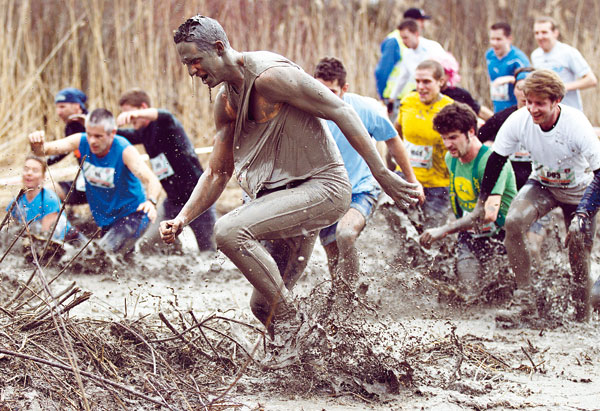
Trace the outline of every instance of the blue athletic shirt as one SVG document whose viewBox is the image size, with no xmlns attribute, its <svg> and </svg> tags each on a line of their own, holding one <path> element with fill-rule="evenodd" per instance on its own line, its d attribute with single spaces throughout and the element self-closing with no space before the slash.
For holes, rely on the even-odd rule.
<svg viewBox="0 0 600 411">
<path fill-rule="evenodd" d="M 492 47 L 486 53 L 486 58 L 488 70 L 491 82 L 499 77 L 506 76 L 514 76 L 514 73 L 518 68 L 531 66 L 529 60 L 525 54 L 519 49 L 512 45 L 510 50 L 502 59 L 498 59 Z M 494 112 L 498 112 L 518 103 L 514 94 L 514 84 L 508 83 L 496 88 L 490 86 L 491 97 L 493 104 Z"/>
<path fill-rule="evenodd" d="M 42 189 L 30 203 L 24 193 L 19 199 L 17 205 L 13 208 L 12 215 L 14 219 L 21 223 L 23 222 L 23 218 L 27 223 L 31 221 L 33 226 L 38 223 L 47 215 L 60 212 L 60 201 L 56 193 L 43 187 Z M 53 240 L 64 240 L 65 235 L 72 227 L 63 213 L 53 235 Z M 7 212 L 14 202 L 14 198 L 9 204 L 6 209 Z"/>
<path fill-rule="evenodd" d="M 128 168 L 124 163 L 122 158 L 124 150 L 131 145 L 126 139 L 118 135 L 115 136 L 109 152 L 103 157 L 99 157 L 91 152 L 86 133 L 83 133 L 79 145 L 79 150 L 82 156 L 87 155 L 82 171 L 85 178 L 86 194 L 92 215 L 97 225 L 102 228 L 108 227 L 116 221 L 136 211 L 139 205 L 147 200 L 141 182 Z"/>
<path fill-rule="evenodd" d="M 327 121 L 329 128 L 340 151 L 352 186 L 352 194 L 356 194 L 370 191 L 379 186 L 371 173 L 366 162 L 352 146 L 335 123 L 330 120 Z M 388 118 L 384 107 L 379 104 L 376 100 L 351 93 L 345 93 L 342 98 L 346 103 L 350 104 L 358 114 L 362 122 L 369 133 L 376 141 L 386 141 L 396 136 L 397 132 Z"/>
<path fill-rule="evenodd" d="M 386 89 L 389 77 L 395 66 L 401 59 L 401 41 L 398 30 L 395 30 L 388 34 L 385 40 L 381 44 L 381 57 L 374 71 L 377 90 L 379 97 L 382 98 L 384 94 L 384 90 Z"/>
</svg>

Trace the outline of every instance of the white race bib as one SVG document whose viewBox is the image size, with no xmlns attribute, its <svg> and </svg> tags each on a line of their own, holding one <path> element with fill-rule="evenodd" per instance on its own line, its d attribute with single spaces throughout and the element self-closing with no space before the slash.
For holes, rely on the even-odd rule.
<svg viewBox="0 0 600 411">
<path fill-rule="evenodd" d="M 164 153 L 161 153 L 155 157 L 150 159 L 150 162 L 152 169 L 160 181 L 161 180 L 175 174 L 169 162 Z"/>
<path fill-rule="evenodd" d="M 490 86 L 491 99 L 494 101 L 508 101 L 510 100 L 509 91 L 509 84 L 507 83 L 500 86 L 494 87 L 495 86 Z"/>
<path fill-rule="evenodd" d="M 433 146 L 424 146 L 415 144 L 405 141 L 404 143 L 409 155 L 409 158 L 411 166 L 412 167 L 431 169 L 433 164 Z"/>
<path fill-rule="evenodd" d="M 558 188 L 571 188 L 576 186 L 575 177 L 575 172 L 571 168 L 557 169 L 552 169 L 534 162 L 534 170 L 540 181 L 544 186 Z"/>
<path fill-rule="evenodd" d="M 111 167 L 101 167 L 93 165 L 85 161 L 83 165 L 83 173 L 88 183 L 94 186 L 104 188 L 114 188 L 114 181 L 115 169 Z"/>
<path fill-rule="evenodd" d="M 84 174 L 82 171 L 78 176 L 76 182 L 75 188 L 76 190 L 81 192 L 85 192 L 85 183 Z"/>
</svg>

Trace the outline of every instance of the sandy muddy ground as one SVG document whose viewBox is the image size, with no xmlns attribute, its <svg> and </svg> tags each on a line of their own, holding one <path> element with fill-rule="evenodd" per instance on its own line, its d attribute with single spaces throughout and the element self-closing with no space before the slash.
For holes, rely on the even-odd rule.
<svg viewBox="0 0 600 411">
<path fill-rule="evenodd" d="M 466 307 L 452 298 L 452 261 L 447 254 L 452 248 L 452 239 L 441 245 L 441 251 L 425 253 L 415 244 L 415 228 L 397 214 L 379 210 L 359 239 L 362 260 L 364 297 L 324 307 L 329 284 L 324 251 L 318 244 L 305 275 L 295 289 L 301 305 L 320 307 L 306 310 L 312 321 L 329 309 L 336 312 L 319 318 L 326 330 L 318 339 L 329 341 L 315 351 L 328 358 L 306 360 L 305 351 L 299 357 L 305 361 L 282 369 L 266 370 L 251 364 L 227 396 L 229 410 L 379 410 L 422 409 L 454 410 L 471 409 L 548 409 L 589 410 L 600 409 L 600 319 L 597 312 L 587 325 L 572 322 L 572 308 L 564 293 L 568 265 L 553 232 L 545 242 L 544 265 L 550 279 L 537 279 L 546 294 L 546 316 L 536 327 L 516 329 L 497 328 L 493 319 L 495 310 L 502 305 L 501 292 L 495 300 Z M 177 318 L 191 311 L 200 319 L 215 313 L 258 327 L 248 307 L 251 286 L 221 253 L 198 255 L 184 239 L 184 255 L 146 256 L 136 255 L 132 261 L 109 267 L 101 274 L 77 274 L 67 270 L 53 286 L 58 291 L 74 280 L 81 289 L 93 292 L 91 299 L 70 311 L 71 318 L 92 318 L 105 321 L 141 320 L 140 324 L 151 324 L 166 335 L 170 334 L 158 318 L 159 311 L 176 324 Z M 9 358 L 0 356 L 0 410 L 29 409 L 58 409 L 56 400 L 49 401 L 44 392 L 21 380 L 6 381 Z M 10 279 L 24 280 L 32 270 L 15 251 L 1 264 L 4 290 L 10 290 Z M 250 353 L 258 340 L 260 346 L 253 355 L 259 361 L 265 357 L 260 335 L 244 326 L 233 324 L 228 331 Z M 366 375 L 376 369 L 392 376 L 376 382 L 360 375 L 361 368 Z M 221 388 L 229 386 L 236 378 L 233 373 L 222 373 Z M 129 403 L 128 409 L 153 409 L 153 405 L 141 401 Z M 593 265 L 594 278 L 599 274 L 599 251 L 596 243 Z M 311 328 L 306 337 L 315 347 L 319 345 Z M 8 347 L 8 339 L 0 332 L 0 346 Z M 380 370 L 367 356 L 385 365 Z M 368 340 L 368 348 L 353 339 Z M 337 330 L 332 333 L 327 324 L 335 324 Z M 389 228 L 392 220 L 396 218 L 395 229 Z M 0 307 L 8 299 L 0 296 Z M 97 409 L 111 409 L 107 404 Z"/>
</svg>

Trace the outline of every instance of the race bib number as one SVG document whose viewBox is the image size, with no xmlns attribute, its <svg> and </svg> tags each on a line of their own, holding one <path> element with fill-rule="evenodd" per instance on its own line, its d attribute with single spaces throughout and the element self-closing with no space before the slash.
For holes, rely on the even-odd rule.
<svg viewBox="0 0 600 411">
<path fill-rule="evenodd" d="M 490 87 L 491 99 L 494 101 L 508 101 L 510 100 L 509 91 L 509 84 L 503 84 L 503 85 L 495 87 L 493 85 Z"/>
<path fill-rule="evenodd" d="M 80 173 L 77 178 L 75 186 L 76 191 L 85 192 L 85 183 L 84 174 L 82 173 Z"/>
<path fill-rule="evenodd" d="M 175 174 L 169 162 L 164 153 L 161 153 L 155 157 L 150 159 L 152 169 L 160 181 L 161 180 Z"/>
<path fill-rule="evenodd" d="M 114 188 L 114 183 L 115 169 L 111 167 L 102 167 L 96 166 L 91 164 L 86 161 L 83 165 L 83 173 L 88 183 L 94 186 L 102 188 Z"/>
<path fill-rule="evenodd" d="M 516 162 L 530 162 L 532 161 L 530 153 L 523 147 L 521 146 L 519 151 L 509 156 L 509 160 Z"/>
<path fill-rule="evenodd" d="M 552 169 L 536 163 L 534 166 L 535 172 L 542 184 L 548 187 L 561 188 L 570 188 L 575 186 L 575 172 L 571 168 L 557 169 Z"/>
<path fill-rule="evenodd" d="M 431 169 L 433 164 L 433 146 L 424 146 L 415 144 L 405 141 L 405 145 L 408 152 L 411 166 L 420 168 Z"/>
</svg>

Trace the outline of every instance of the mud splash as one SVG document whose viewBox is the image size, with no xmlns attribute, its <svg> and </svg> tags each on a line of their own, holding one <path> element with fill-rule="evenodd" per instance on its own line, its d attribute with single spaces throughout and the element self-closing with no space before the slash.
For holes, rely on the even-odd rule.
<svg viewBox="0 0 600 411">
<path fill-rule="evenodd" d="M 94 293 L 88 300 L 65 312 L 66 328 L 82 370 L 127 387 L 134 392 L 83 375 L 85 396 L 96 409 L 167 407 L 178 409 L 360 409 L 445 408 L 504 409 L 529 407 L 595 409 L 600 395 L 596 387 L 600 377 L 599 321 L 597 312 L 589 324 L 573 323 L 573 305 L 569 298 L 568 262 L 560 247 L 561 224 L 547 235 L 540 275 L 536 280 L 543 315 L 538 324 L 511 331 L 494 327 L 493 311 L 502 304 L 504 292 L 512 286 L 508 271 L 489 270 L 480 301 L 464 305 L 453 276 L 452 239 L 429 252 L 418 247 L 419 222 L 410 215 L 381 207 L 358 240 L 362 271 L 360 295 L 331 294 L 324 251 L 317 247 L 304 277 L 294 289 L 304 320 L 290 348 L 273 347 L 247 307 L 251 286 L 222 254 L 195 254 L 184 241 L 182 254 L 134 256 L 129 260 L 115 260 L 100 270 L 96 253 L 80 257 L 81 270 L 69 269 L 51 285 L 57 294 L 75 282 L 79 290 L 60 305 L 66 307 L 88 290 Z M 18 308 L 6 303 L 33 270 L 25 260 L 17 244 L 0 266 L 0 349 L 60 363 L 66 354 L 51 316 L 44 317 L 33 329 L 21 328 L 48 306 L 34 299 Z M 0 356 L 0 408 L 82 408 L 82 397 L 72 373 L 4 352 Z M 594 247 L 593 272 L 597 274 L 600 253 Z M 506 267 L 505 256 L 498 256 L 492 267 Z M 49 278 L 61 269 L 60 265 L 44 269 Z M 12 240 L 4 234 L 0 242 L 4 251 Z M 30 287 L 42 296 L 37 278 Z"/>
</svg>

